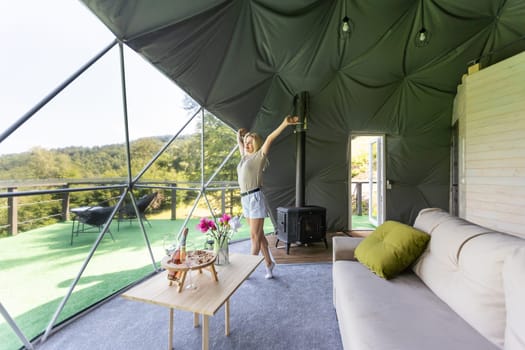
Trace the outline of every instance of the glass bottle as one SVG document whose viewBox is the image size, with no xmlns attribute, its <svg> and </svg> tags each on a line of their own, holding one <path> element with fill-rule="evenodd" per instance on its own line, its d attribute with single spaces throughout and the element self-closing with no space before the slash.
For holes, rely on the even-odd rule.
<svg viewBox="0 0 525 350">
<path fill-rule="evenodd" d="M 176 250 L 172 254 L 170 262 L 174 264 L 181 264 L 185 261 L 186 253 L 186 241 L 188 232 L 188 228 L 184 228 Z M 181 274 L 181 271 L 170 271 L 168 274 L 168 279 L 173 280 L 178 280 Z"/>
<path fill-rule="evenodd" d="M 171 259 L 174 264 L 180 264 L 184 262 L 185 261 L 186 253 L 186 241 L 188 233 L 188 228 L 184 228 L 183 232 L 182 232 L 178 247 L 177 248 L 173 254 Z"/>
</svg>

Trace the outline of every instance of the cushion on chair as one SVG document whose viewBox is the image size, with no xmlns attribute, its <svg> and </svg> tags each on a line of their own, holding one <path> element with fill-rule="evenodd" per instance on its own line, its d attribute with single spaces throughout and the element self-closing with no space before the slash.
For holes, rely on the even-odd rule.
<svg viewBox="0 0 525 350">
<path fill-rule="evenodd" d="M 394 221 L 386 221 L 360 243 L 355 250 L 355 255 L 356 259 L 366 266 L 372 271 L 382 278 L 389 279 L 394 277 L 408 267 L 421 255 L 430 239 L 430 235 L 405 224 Z"/>
</svg>

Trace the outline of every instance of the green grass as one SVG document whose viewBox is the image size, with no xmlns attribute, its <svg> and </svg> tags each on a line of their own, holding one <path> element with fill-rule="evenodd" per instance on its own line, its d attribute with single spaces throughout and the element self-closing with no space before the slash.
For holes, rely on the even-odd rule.
<svg viewBox="0 0 525 350">
<path fill-rule="evenodd" d="M 352 229 L 355 230 L 375 230 L 376 226 L 375 226 L 371 223 L 370 223 L 367 215 L 358 216 L 353 214 L 352 219 Z"/>
<path fill-rule="evenodd" d="M 73 245 L 70 245 L 71 229 L 71 221 L 52 225 L 22 233 L 16 236 L 0 239 L 0 300 L 27 338 L 32 339 L 44 331 L 84 263 L 99 232 L 86 232 L 74 237 Z M 153 272 L 164 255 L 164 242 L 166 237 L 173 238 L 180 230 L 183 220 L 150 220 L 151 228 L 145 222 L 145 229 L 152 248 L 154 263 L 146 247 L 144 236 L 137 221 L 131 224 L 122 221 L 118 232 L 116 223 L 111 224 L 111 228 L 115 241 L 107 234 L 100 243 L 57 321 L 60 322 Z M 22 344 L 6 322 L 0 317 L 0 349 L 19 349 Z M 204 247 L 206 236 L 196 229 L 197 219 L 191 219 L 187 226 L 190 230 L 188 237 L 188 242 L 194 243 L 196 247 Z M 234 236 L 233 240 L 248 239 L 249 235 L 248 226 L 244 220 L 242 227 Z M 271 222 L 268 218 L 265 222 L 265 233 L 274 232 Z"/>
</svg>

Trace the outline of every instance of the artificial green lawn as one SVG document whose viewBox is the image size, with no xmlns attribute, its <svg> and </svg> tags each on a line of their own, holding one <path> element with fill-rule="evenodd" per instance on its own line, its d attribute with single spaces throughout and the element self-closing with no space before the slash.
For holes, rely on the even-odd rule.
<svg viewBox="0 0 525 350">
<path fill-rule="evenodd" d="M 369 219 L 367 215 L 363 215 L 359 216 L 354 215 L 353 217 L 352 215 L 352 229 L 355 230 L 375 230 L 375 226 L 369 222 Z"/>
<path fill-rule="evenodd" d="M 65 222 L 52 225 L 22 233 L 16 236 L 0 239 L 0 301 L 14 319 L 26 337 L 32 339 L 44 331 L 83 265 L 98 235 L 98 231 L 84 232 L 74 237 L 73 245 L 70 244 L 72 222 Z M 122 221 L 118 232 L 116 222 L 110 226 L 115 241 L 107 234 L 101 241 L 72 294 L 56 322 L 62 321 L 155 271 L 154 265 L 138 222 L 134 221 L 131 225 Z M 151 227 L 145 222 L 145 228 L 151 245 L 156 268 L 164 255 L 165 238 L 169 236 L 170 242 L 180 230 L 183 220 L 150 220 Z M 0 317 L 0 350 L 17 349 L 23 345 L 6 322 Z M 206 236 L 196 229 L 198 219 L 191 219 L 187 225 L 189 229 L 188 242 L 199 248 L 203 248 Z M 249 239 L 248 226 L 243 219 L 241 229 L 234 235 L 233 240 Z M 273 232 L 273 227 L 270 220 L 265 220 L 265 233 Z"/>
<path fill-rule="evenodd" d="M 22 233 L 16 236 L 0 239 L 0 301 L 17 323 L 27 338 L 32 339 L 44 331 L 80 270 L 98 235 L 97 231 L 86 232 L 74 237 L 73 245 L 70 244 L 72 222 L 66 222 L 52 225 Z M 115 241 L 107 234 L 101 241 L 72 294 L 56 322 L 61 322 L 82 310 L 115 293 L 132 283 L 154 272 L 154 267 L 141 230 L 137 220 L 130 224 L 122 221 L 118 232 L 116 222 L 110 226 Z M 152 250 L 156 267 L 164 255 L 165 238 L 169 236 L 168 243 L 180 230 L 183 220 L 150 220 L 151 227 L 145 222 L 145 227 Z M 0 350 L 19 349 L 22 344 L 6 322 L 0 317 Z M 191 219 L 187 226 L 190 230 L 188 240 L 194 243 L 196 247 L 204 247 L 206 236 L 196 229 L 198 219 Z M 243 219 L 241 229 L 233 236 L 235 241 L 249 238 L 248 226 Z M 366 216 L 357 217 L 353 216 L 354 226 L 374 229 Z M 274 232 L 271 222 L 268 218 L 265 222 L 265 233 Z"/>
</svg>

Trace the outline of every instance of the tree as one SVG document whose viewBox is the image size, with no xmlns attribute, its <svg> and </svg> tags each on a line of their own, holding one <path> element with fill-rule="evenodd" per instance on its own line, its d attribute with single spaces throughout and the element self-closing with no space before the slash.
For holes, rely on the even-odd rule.
<svg viewBox="0 0 525 350">
<path fill-rule="evenodd" d="M 36 147 L 29 152 L 12 155 L 0 156 L 0 178 L 13 182 L 26 179 L 80 179 L 127 178 L 126 149 L 124 144 L 104 145 L 106 146 L 82 147 L 74 146 L 51 150 Z M 177 138 L 143 175 L 142 180 L 151 181 L 172 181 L 176 183 L 193 182 L 199 184 L 201 180 L 201 136 L 199 132 Z M 236 132 L 206 111 L 204 118 L 204 182 L 208 181 L 236 144 Z M 32 196 L 20 198 L 22 202 L 33 202 L 19 211 L 19 218 L 25 220 L 51 216 L 43 222 L 48 223 L 60 219 L 61 205 L 61 194 L 54 195 Z M 132 176 L 136 176 L 152 159 L 170 138 L 166 136 L 157 136 L 132 141 L 130 145 Z M 118 189 L 83 192 L 75 192 L 70 195 L 70 206 L 94 205 L 116 197 L 121 193 Z M 239 153 L 235 151 L 233 155 L 215 177 L 214 181 L 237 181 L 236 167 L 240 159 Z M 190 191 L 185 191 L 177 196 L 179 204 L 183 203 L 188 204 L 195 198 L 196 194 Z M 220 202 L 220 193 L 208 193 L 208 198 L 214 202 Z M 167 209 L 171 205 L 168 195 L 161 205 Z M 188 108 L 195 108 L 195 102 L 187 98 Z M 198 124 L 198 131 L 202 126 L 202 119 Z"/>
</svg>

